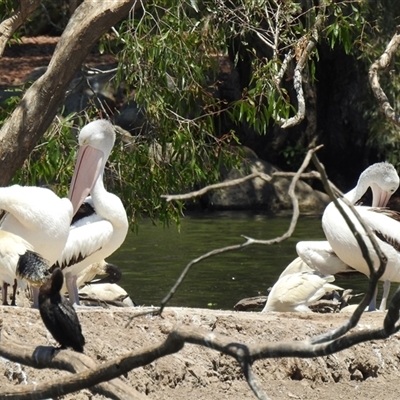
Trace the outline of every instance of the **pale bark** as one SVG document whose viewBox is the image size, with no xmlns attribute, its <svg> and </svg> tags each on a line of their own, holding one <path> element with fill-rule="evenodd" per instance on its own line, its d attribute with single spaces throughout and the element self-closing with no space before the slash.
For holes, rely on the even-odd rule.
<svg viewBox="0 0 400 400">
<path fill-rule="evenodd" d="M 46 73 L 35 82 L 27 91 L 19 104 L 10 117 L 5 123 L 0 131 L 0 166 L 2 173 L 0 177 L 0 186 L 6 186 L 15 172 L 22 164 L 51 123 L 64 98 L 68 85 L 81 66 L 90 50 L 100 37 L 121 19 L 128 16 L 130 10 L 137 5 L 136 0 L 109 0 L 105 1 L 91 0 L 86 0 L 76 9 L 58 43 Z"/>
<path fill-rule="evenodd" d="M 20 2 L 20 7 L 8 18 L 1 22 L 0 27 L 0 58 L 4 51 L 8 41 L 16 31 L 27 19 L 35 10 L 41 2 L 40 0 L 24 0 Z"/>
<path fill-rule="evenodd" d="M 400 42 L 400 34 L 396 33 L 392 38 L 386 48 L 384 53 L 372 64 L 369 70 L 369 79 L 371 88 L 374 94 L 378 101 L 380 107 L 386 117 L 397 125 L 400 125 L 400 116 L 393 108 L 387 96 L 381 86 L 379 80 L 378 71 L 388 71 L 388 69 L 393 60 L 395 54 L 399 46 Z"/>
</svg>

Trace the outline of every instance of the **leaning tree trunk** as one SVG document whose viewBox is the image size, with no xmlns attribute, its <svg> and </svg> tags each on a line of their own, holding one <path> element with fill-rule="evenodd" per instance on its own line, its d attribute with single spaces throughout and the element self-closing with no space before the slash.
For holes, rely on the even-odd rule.
<svg viewBox="0 0 400 400">
<path fill-rule="evenodd" d="M 0 56 L 2 55 L 6 47 L 8 41 L 19 27 L 24 23 L 37 8 L 41 2 L 41 0 L 26 0 L 20 2 L 20 6 L 18 8 L 10 17 L 3 20 L 0 25 Z"/>
<path fill-rule="evenodd" d="M 136 7 L 139 3 L 134 0 L 109 0 L 105 1 L 91 0 L 86 0 L 76 9 L 59 41 L 46 73 L 33 84 L 27 91 L 19 104 L 0 131 L 0 168 L 2 172 L 0 176 L 0 186 L 7 185 L 16 171 L 23 163 L 39 139 L 50 125 L 56 113 L 64 98 L 67 87 L 97 40 L 115 24 L 123 18 L 127 16 L 132 7 Z"/>
</svg>

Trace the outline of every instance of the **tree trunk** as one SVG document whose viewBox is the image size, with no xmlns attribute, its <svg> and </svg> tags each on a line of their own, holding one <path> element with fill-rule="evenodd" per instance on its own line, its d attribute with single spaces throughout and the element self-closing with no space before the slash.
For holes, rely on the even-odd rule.
<svg viewBox="0 0 400 400">
<path fill-rule="evenodd" d="M 138 3 L 134 0 L 109 0 L 105 1 L 91 0 L 86 0 L 76 9 L 59 41 L 46 73 L 33 84 L 26 92 L 20 103 L 0 131 L 0 168 L 2 172 L 0 176 L 0 186 L 6 186 L 10 181 L 13 175 L 22 164 L 51 123 L 64 98 L 68 86 L 93 46 L 99 38 L 121 19 L 127 16 L 132 7 L 136 7 Z"/>
</svg>

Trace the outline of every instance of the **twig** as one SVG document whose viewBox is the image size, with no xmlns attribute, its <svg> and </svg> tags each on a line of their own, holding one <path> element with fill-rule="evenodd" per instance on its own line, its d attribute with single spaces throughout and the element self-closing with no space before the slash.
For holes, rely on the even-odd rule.
<svg viewBox="0 0 400 400">
<path fill-rule="evenodd" d="M 267 182 L 273 183 L 277 178 L 292 178 L 297 176 L 298 172 L 284 172 L 278 171 L 274 172 L 270 175 L 260 172 L 255 172 L 250 174 L 243 177 L 218 183 L 209 185 L 202 188 L 201 189 L 183 194 L 178 194 L 174 195 L 170 194 L 165 195 L 161 195 L 167 202 L 177 200 L 186 200 L 201 196 L 210 191 L 238 185 L 245 182 L 256 178 L 260 178 Z M 300 179 L 320 179 L 320 175 L 317 171 L 312 171 L 307 173 L 302 172 L 296 180 Z M 318 150 L 320 147 L 315 148 Z"/>
<path fill-rule="evenodd" d="M 311 159 L 316 151 L 317 151 L 324 146 L 320 145 L 308 151 L 304 160 L 298 171 L 294 175 L 288 190 L 288 194 L 291 199 L 292 203 L 293 212 L 290 224 L 288 230 L 282 236 L 269 240 L 260 240 L 252 239 L 254 244 L 266 244 L 268 245 L 280 242 L 290 237 L 294 231 L 300 214 L 299 210 L 299 206 L 297 197 L 295 193 L 295 188 L 298 181 L 302 173 L 308 166 Z M 245 236 L 243 236 L 248 240 L 251 239 Z"/>
<path fill-rule="evenodd" d="M 249 386 L 253 392 L 259 400 L 271 400 L 263 390 L 260 385 L 256 377 L 253 372 L 251 363 L 246 358 L 244 359 L 240 357 L 237 361 L 238 361 L 241 366 L 243 372 L 247 382 Z"/>
</svg>

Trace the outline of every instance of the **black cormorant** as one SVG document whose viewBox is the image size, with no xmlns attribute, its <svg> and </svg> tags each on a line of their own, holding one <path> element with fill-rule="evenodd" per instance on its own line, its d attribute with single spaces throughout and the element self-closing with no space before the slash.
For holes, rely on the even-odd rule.
<svg viewBox="0 0 400 400">
<path fill-rule="evenodd" d="M 42 285 L 39 291 L 39 308 L 40 314 L 45 325 L 56 341 L 60 343 L 61 348 L 71 347 L 78 352 L 83 352 L 85 340 L 82 334 L 81 326 L 74 308 L 65 297 L 60 294 L 63 283 L 64 277 L 61 269 L 56 268 L 47 282 Z"/>
</svg>

